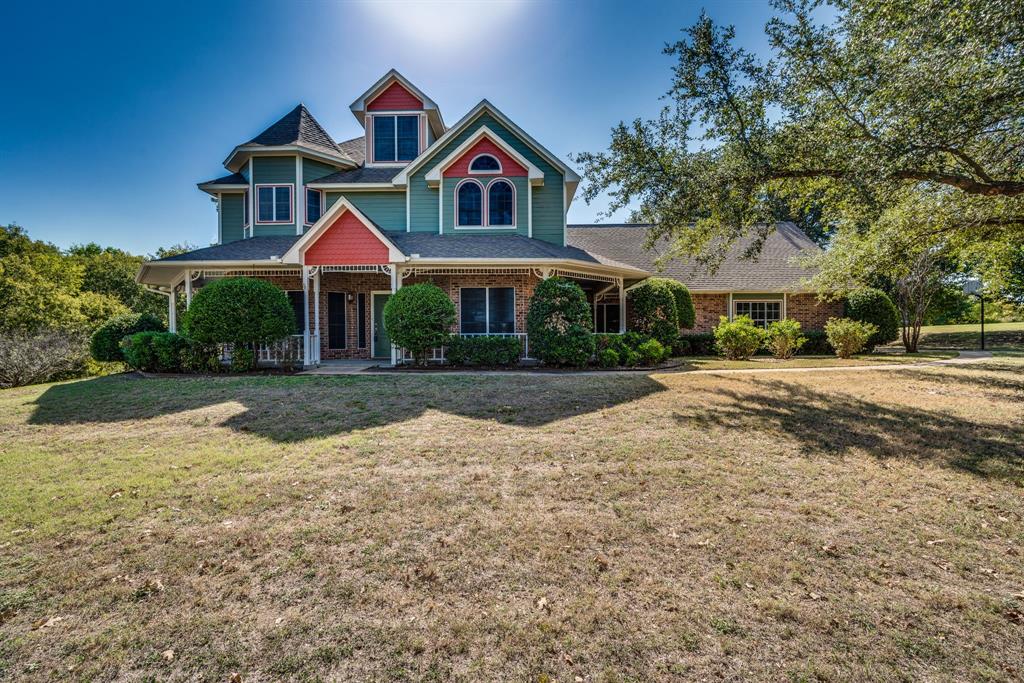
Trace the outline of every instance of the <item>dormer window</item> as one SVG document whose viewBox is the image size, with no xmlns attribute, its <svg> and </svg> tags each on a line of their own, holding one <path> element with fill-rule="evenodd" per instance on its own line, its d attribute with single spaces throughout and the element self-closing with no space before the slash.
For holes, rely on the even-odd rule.
<svg viewBox="0 0 1024 683">
<path fill-rule="evenodd" d="M 396 162 L 410 162 L 419 154 L 419 115 L 373 115 L 373 161 L 377 163 Z"/>
<path fill-rule="evenodd" d="M 490 154 L 480 154 L 473 159 L 469 166 L 470 173 L 501 173 L 501 165 L 498 159 L 494 156 Z"/>
</svg>

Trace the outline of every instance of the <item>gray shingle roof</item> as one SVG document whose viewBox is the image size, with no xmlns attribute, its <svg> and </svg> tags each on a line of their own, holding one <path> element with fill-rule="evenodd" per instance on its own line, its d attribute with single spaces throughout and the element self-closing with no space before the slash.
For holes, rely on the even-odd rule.
<svg viewBox="0 0 1024 683">
<path fill-rule="evenodd" d="M 299 237 L 294 235 L 284 236 L 262 236 L 250 238 L 204 248 L 154 261 L 154 263 L 162 263 L 180 261 L 260 261 L 282 256 Z"/>
<path fill-rule="evenodd" d="M 631 267 L 607 258 L 590 254 L 576 247 L 564 247 L 519 235 L 439 235 L 432 233 L 386 232 L 386 236 L 406 255 L 427 259 L 563 259 L 622 268 Z M 282 236 L 261 236 L 213 246 L 158 260 L 153 263 L 204 261 L 264 261 L 284 255 L 299 237 L 292 235 Z"/>
<path fill-rule="evenodd" d="M 389 183 L 403 169 L 394 167 L 361 167 L 356 169 L 337 172 L 327 176 L 319 178 L 312 182 L 319 183 Z"/>
<path fill-rule="evenodd" d="M 248 185 L 246 178 L 239 173 L 233 173 L 233 174 L 215 179 L 199 183 L 199 185 Z"/>
<path fill-rule="evenodd" d="M 568 259 L 619 267 L 631 267 L 614 260 L 595 255 L 574 246 L 561 246 L 519 235 L 441 235 L 423 232 L 386 233 L 387 235 L 403 253 L 410 256 L 415 254 L 424 259 L 468 258 L 521 259 Z"/>
<path fill-rule="evenodd" d="M 333 155 L 349 159 L 348 155 L 330 136 L 317 121 L 303 104 L 299 105 L 246 144 L 250 145 L 275 146 L 301 145 Z"/>
<path fill-rule="evenodd" d="M 751 240 L 743 239 L 733 246 L 717 271 L 713 275 L 692 259 L 675 259 L 665 264 L 664 270 L 659 271 L 654 261 L 666 251 L 667 241 L 662 241 L 649 250 L 644 248 L 647 224 L 587 225 L 568 225 L 567 242 L 594 254 L 599 254 L 662 276 L 673 278 L 682 282 L 693 291 L 739 292 L 748 291 L 791 291 L 803 289 L 802 281 L 814 275 L 814 270 L 795 263 L 795 258 L 808 253 L 820 253 L 820 248 L 792 223 L 776 223 L 775 229 L 768 237 L 760 254 L 755 260 L 742 257 Z"/>
<path fill-rule="evenodd" d="M 365 162 L 365 135 L 359 137 L 344 141 L 338 144 L 344 154 L 354 161 L 357 165 L 363 165 Z"/>
</svg>

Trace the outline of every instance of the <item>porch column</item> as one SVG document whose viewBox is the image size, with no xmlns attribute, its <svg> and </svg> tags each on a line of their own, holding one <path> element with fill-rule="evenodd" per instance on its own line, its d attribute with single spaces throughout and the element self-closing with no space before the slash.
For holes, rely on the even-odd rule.
<svg viewBox="0 0 1024 683">
<path fill-rule="evenodd" d="M 401 278 L 397 264 L 392 264 L 391 271 L 391 293 L 393 294 L 398 291 L 401 285 Z M 394 366 L 398 364 L 398 349 L 392 342 L 391 349 L 391 365 Z"/>
<path fill-rule="evenodd" d="M 176 287 L 172 285 L 168 298 L 168 330 L 173 333 L 177 331 L 176 318 Z"/>
<path fill-rule="evenodd" d="M 626 298 L 624 286 L 624 281 L 623 277 L 618 279 L 619 312 L 620 316 L 619 333 L 622 334 L 626 332 Z"/>
<path fill-rule="evenodd" d="M 304 313 L 303 352 L 303 365 L 308 366 L 311 362 L 310 345 L 309 314 L 309 267 L 303 265 L 302 270 L 302 279 L 304 299 L 303 313 Z"/>
<path fill-rule="evenodd" d="M 320 364 L 320 354 L 321 342 L 320 327 L 320 276 L 321 268 L 317 267 L 314 277 L 314 338 L 313 357 L 316 364 Z"/>
<path fill-rule="evenodd" d="M 187 268 L 185 276 L 185 288 L 186 306 L 186 310 L 190 308 L 192 297 L 192 270 Z"/>
</svg>

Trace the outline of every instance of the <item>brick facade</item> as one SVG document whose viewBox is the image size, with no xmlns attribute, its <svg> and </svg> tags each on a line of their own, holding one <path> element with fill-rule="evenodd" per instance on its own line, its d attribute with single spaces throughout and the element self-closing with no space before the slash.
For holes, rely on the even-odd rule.
<svg viewBox="0 0 1024 683">
<path fill-rule="evenodd" d="M 720 317 L 728 314 L 728 294 L 708 294 L 690 293 L 693 301 L 695 310 L 695 324 L 692 332 L 698 332 L 705 333 L 710 331 L 719 324 Z"/>
<path fill-rule="evenodd" d="M 786 303 L 786 317 L 797 320 L 805 330 L 821 330 L 829 317 L 842 317 L 844 313 L 844 302 L 818 302 L 815 294 L 789 294 Z M 718 325 L 720 317 L 728 313 L 728 294 L 712 294 L 692 293 L 696 316 L 694 332 L 709 333 Z"/>
<path fill-rule="evenodd" d="M 456 306 L 456 322 L 451 332 L 458 332 L 460 315 L 460 289 L 466 287 L 515 287 L 515 333 L 526 333 L 526 317 L 530 298 L 540 278 L 533 273 L 511 274 L 496 274 L 478 273 L 480 274 L 438 275 L 405 278 L 403 286 L 424 282 L 431 282 L 445 291 Z"/>
</svg>

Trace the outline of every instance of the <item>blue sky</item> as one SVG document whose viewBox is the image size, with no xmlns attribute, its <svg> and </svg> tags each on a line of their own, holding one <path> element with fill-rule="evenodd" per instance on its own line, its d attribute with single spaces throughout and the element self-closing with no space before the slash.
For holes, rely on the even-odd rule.
<svg viewBox="0 0 1024 683">
<path fill-rule="evenodd" d="M 35 237 L 63 246 L 91 240 L 142 254 L 182 240 L 204 247 L 216 238 L 216 208 L 194 184 L 223 174 L 222 162 L 234 145 L 247 141 L 302 100 L 337 141 L 362 133 L 347 105 L 391 67 L 397 68 L 433 98 L 450 124 L 485 96 L 563 160 L 572 152 L 604 150 L 614 123 L 656 113 L 669 82 L 671 62 L 660 50 L 707 7 L 715 21 L 736 25 L 738 43 L 757 52 L 766 48 L 763 26 L 771 14 L 767 2 L 497 2 L 358 2 L 72 3 L 8 2 L 0 15 L 6 28 L 0 114 L 0 224 L 17 221 Z M 587 205 L 578 199 L 570 209 L 569 222 L 597 222 L 604 202 Z"/>
</svg>

